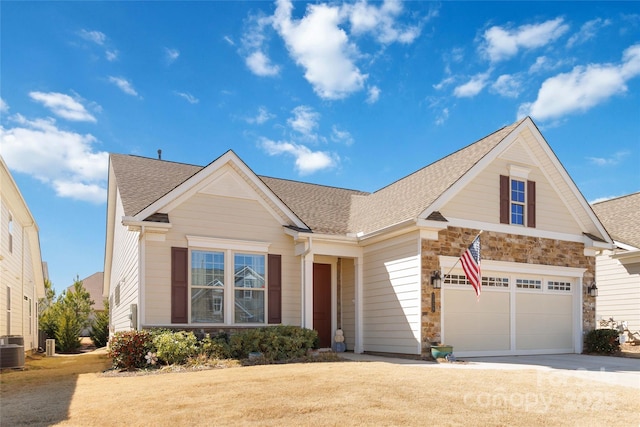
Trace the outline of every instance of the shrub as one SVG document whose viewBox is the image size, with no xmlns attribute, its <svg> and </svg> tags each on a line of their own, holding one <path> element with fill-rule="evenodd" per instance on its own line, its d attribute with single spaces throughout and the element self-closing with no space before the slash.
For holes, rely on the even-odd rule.
<svg viewBox="0 0 640 427">
<path fill-rule="evenodd" d="M 152 335 L 147 331 L 143 330 L 141 331 L 129 331 L 119 332 L 114 335 L 110 341 L 108 354 L 113 360 L 114 367 L 121 369 L 131 370 L 144 367 L 147 363 L 145 356 L 148 352 L 153 350 Z"/>
<path fill-rule="evenodd" d="M 208 333 L 200 343 L 200 347 L 203 354 L 210 358 L 219 359 L 227 359 L 232 357 L 231 348 L 229 344 L 229 338 L 228 334 L 222 332 L 210 337 Z"/>
<path fill-rule="evenodd" d="M 280 361 L 292 359 L 304 356 L 308 349 L 317 348 L 318 340 L 317 331 L 306 329 L 295 326 L 274 326 L 247 330 L 241 333 L 234 335 L 230 338 L 230 344 L 232 355 L 237 358 L 247 358 L 250 352 L 260 352 L 265 359 L 271 361 L 275 360 Z"/>
<path fill-rule="evenodd" d="M 57 319 L 57 326 L 55 333 L 56 345 L 61 352 L 71 352 L 80 347 L 81 343 L 79 337 L 82 327 L 82 326 L 74 311 L 69 307 L 62 307 L 59 311 Z"/>
<path fill-rule="evenodd" d="M 198 355 L 198 351 L 197 340 L 193 332 L 177 331 L 179 332 L 165 331 L 154 333 L 153 342 L 158 359 L 168 364 L 184 364 L 189 357 L 194 357 Z"/>
<path fill-rule="evenodd" d="M 595 329 L 587 333 L 585 340 L 585 352 L 590 353 L 596 353 L 611 354 L 619 351 L 619 331 L 612 329 Z"/>
<path fill-rule="evenodd" d="M 105 300 L 104 305 L 104 311 L 97 312 L 91 328 L 90 337 L 95 346 L 99 348 L 106 346 L 109 338 L 109 307 L 108 300 Z"/>
</svg>

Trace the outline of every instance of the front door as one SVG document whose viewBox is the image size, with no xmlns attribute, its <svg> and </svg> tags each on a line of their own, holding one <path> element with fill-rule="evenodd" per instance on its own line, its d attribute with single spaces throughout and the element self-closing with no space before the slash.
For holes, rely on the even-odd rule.
<svg viewBox="0 0 640 427">
<path fill-rule="evenodd" d="M 320 340 L 319 344 L 321 348 L 331 347 L 331 264 L 320 264 L 314 263 L 313 268 L 313 327 L 317 332 Z"/>
</svg>

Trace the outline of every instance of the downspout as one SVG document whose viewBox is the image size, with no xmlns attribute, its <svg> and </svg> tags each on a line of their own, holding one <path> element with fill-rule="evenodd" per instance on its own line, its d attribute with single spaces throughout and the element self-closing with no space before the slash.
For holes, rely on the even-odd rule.
<svg viewBox="0 0 640 427">
<path fill-rule="evenodd" d="M 32 220 L 31 223 L 32 224 L 22 227 L 22 232 L 21 239 L 22 237 L 21 252 L 21 294 L 20 298 L 21 304 L 21 324 L 22 334 L 23 340 L 25 336 L 24 319 L 25 315 L 24 304 L 24 295 L 25 279 L 24 275 L 25 271 L 25 240 L 26 228 L 35 226 Z"/>
<path fill-rule="evenodd" d="M 306 262 L 306 256 L 311 252 L 312 248 L 312 238 L 310 235 L 308 238 L 308 243 L 307 247 L 301 255 L 301 274 L 302 278 L 301 282 L 302 286 L 302 290 L 301 295 L 302 295 L 301 302 L 302 313 L 301 318 L 301 326 L 304 327 L 306 326 L 305 320 L 306 318 Z"/>
</svg>

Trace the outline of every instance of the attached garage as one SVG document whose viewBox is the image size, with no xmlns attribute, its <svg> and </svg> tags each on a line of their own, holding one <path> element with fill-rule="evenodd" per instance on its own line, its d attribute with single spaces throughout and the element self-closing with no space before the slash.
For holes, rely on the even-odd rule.
<svg viewBox="0 0 640 427">
<path fill-rule="evenodd" d="M 449 257 L 440 257 L 442 271 L 452 271 L 444 277 L 442 291 L 442 341 L 454 347 L 455 354 L 461 356 L 476 356 L 573 353 L 580 350 L 581 330 L 581 279 L 585 269 L 482 260 L 482 279 L 483 283 L 481 297 L 477 298 L 455 258 Z"/>
</svg>

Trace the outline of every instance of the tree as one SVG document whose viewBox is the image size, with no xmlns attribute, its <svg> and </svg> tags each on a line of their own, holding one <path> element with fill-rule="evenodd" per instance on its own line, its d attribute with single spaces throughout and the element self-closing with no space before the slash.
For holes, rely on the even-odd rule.
<svg viewBox="0 0 640 427">
<path fill-rule="evenodd" d="M 108 299 L 104 299 L 104 311 L 97 312 L 93 323 L 91 332 L 90 337 L 97 348 L 103 347 L 107 345 L 109 337 L 109 303 Z"/>
<path fill-rule="evenodd" d="M 39 316 L 41 328 L 50 338 L 56 338 L 56 348 L 62 352 L 73 351 L 81 345 L 79 337 L 82 330 L 91 325 L 90 318 L 94 301 L 91 300 L 89 292 L 83 287 L 83 283 L 77 276 L 71 289 L 62 292 L 56 300 L 55 291 L 49 281 L 45 281 L 45 298 L 40 299 L 41 309 Z"/>
<path fill-rule="evenodd" d="M 54 338 L 57 325 L 54 312 L 55 311 L 54 307 L 56 303 L 56 293 L 51 282 L 47 279 L 45 279 L 45 297 L 39 299 L 38 309 L 39 325 L 40 330 L 46 334 L 47 338 Z"/>
</svg>

